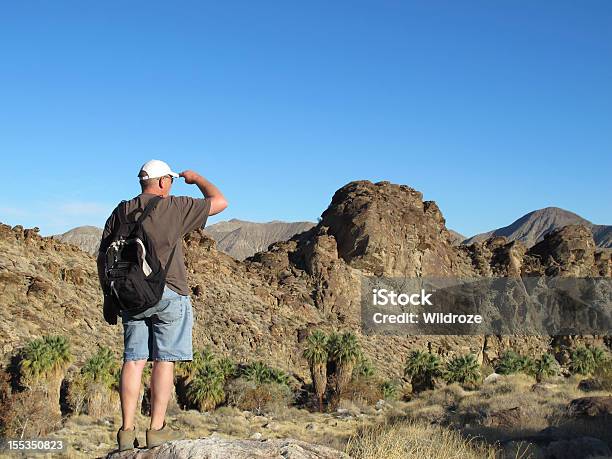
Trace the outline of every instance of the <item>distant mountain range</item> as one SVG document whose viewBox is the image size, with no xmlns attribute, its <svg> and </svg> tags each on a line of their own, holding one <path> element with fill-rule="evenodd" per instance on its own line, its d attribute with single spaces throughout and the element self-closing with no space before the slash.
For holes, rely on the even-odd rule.
<svg viewBox="0 0 612 459">
<path fill-rule="evenodd" d="M 571 224 L 582 224 L 592 231 L 596 246 L 612 248 L 612 225 L 596 225 L 574 213 L 557 207 L 548 207 L 528 213 L 506 227 L 500 228 L 468 238 L 449 229 L 454 243 L 467 245 L 495 236 L 504 236 L 509 240 L 519 240 L 530 247 L 542 240 L 547 233 Z M 237 259 L 242 260 L 258 252 L 266 250 L 270 244 L 289 239 L 296 234 L 312 228 L 315 224 L 311 222 L 290 222 L 274 221 L 261 223 L 232 219 L 211 225 L 204 230 L 217 242 L 218 249 Z M 53 237 L 63 242 L 71 243 L 92 254 L 97 251 L 102 229 L 92 226 L 80 226 Z"/>
<path fill-rule="evenodd" d="M 205 231 L 216 240 L 218 249 L 228 254 L 237 259 L 242 260 L 259 252 L 267 250 L 268 246 L 273 243 L 290 239 L 294 235 L 310 229 L 316 224 L 312 222 L 291 222 L 273 221 L 265 223 L 258 223 L 234 219 L 217 223 L 207 227 Z"/>
<path fill-rule="evenodd" d="M 294 235 L 312 228 L 315 224 L 311 222 L 286 222 L 276 221 L 260 223 L 232 219 L 232 220 L 220 222 L 207 227 L 205 231 L 217 242 L 217 248 L 237 259 L 241 260 L 253 255 L 258 252 L 266 250 L 270 244 L 289 239 Z M 63 242 L 70 243 L 91 254 L 95 254 L 98 250 L 102 229 L 94 226 L 81 226 L 52 237 Z"/>
<path fill-rule="evenodd" d="M 55 235 L 51 237 L 65 243 L 69 243 L 75 245 L 84 251 L 93 254 L 97 252 L 102 234 L 102 229 L 94 226 L 78 226 L 64 233 Z"/>
<path fill-rule="evenodd" d="M 578 224 L 583 225 L 589 228 L 593 234 L 596 245 L 600 247 L 612 247 L 612 225 L 596 225 L 574 213 L 557 207 L 548 207 L 533 211 L 521 217 L 509 225 L 498 229 L 476 235 L 463 241 L 464 245 L 482 241 L 492 237 L 502 236 L 506 237 L 509 241 L 518 240 L 530 247 L 543 240 L 545 235 L 554 230 L 572 224 Z"/>
</svg>

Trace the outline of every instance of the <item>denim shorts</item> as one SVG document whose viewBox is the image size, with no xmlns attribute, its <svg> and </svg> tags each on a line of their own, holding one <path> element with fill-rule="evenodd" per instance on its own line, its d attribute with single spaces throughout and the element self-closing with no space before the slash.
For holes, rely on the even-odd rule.
<svg viewBox="0 0 612 459">
<path fill-rule="evenodd" d="M 156 305 L 141 313 L 134 315 L 130 315 L 122 311 L 121 315 L 124 329 L 124 361 L 140 360 L 157 361 L 176 361 L 193 360 L 192 342 L 193 312 L 190 297 L 178 294 L 166 286 L 161 299 Z"/>
</svg>

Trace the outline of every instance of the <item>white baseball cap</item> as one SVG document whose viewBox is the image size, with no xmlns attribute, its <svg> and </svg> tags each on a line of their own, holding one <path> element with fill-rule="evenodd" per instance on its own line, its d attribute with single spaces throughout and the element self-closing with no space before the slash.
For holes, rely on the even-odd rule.
<svg viewBox="0 0 612 459">
<path fill-rule="evenodd" d="M 139 172 L 139 178 L 142 180 L 157 178 L 169 175 L 176 178 L 180 175 L 171 170 L 168 164 L 163 161 L 154 159 L 147 162 L 142 166 L 140 170 L 146 174 L 142 176 Z"/>
</svg>

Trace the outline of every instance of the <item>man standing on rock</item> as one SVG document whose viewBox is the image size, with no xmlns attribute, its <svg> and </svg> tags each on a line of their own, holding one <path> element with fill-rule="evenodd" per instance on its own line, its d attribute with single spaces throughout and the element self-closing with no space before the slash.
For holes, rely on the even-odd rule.
<svg viewBox="0 0 612 459">
<path fill-rule="evenodd" d="M 109 297 L 105 294 L 104 317 L 109 324 L 116 324 L 118 314 L 122 317 L 124 333 L 124 361 L 121 373 L 120 394 L 123 423 L 117 434 L 119 450 L 126 450 L 137 446 L 134 420 L 140 389 L 142 372 L 148 360 L 153 362 L 151 378 L 151 416 L 150 425 L 146 432 L 146 444 L 150 448 L 170 440 L 179 438 L 180 434 L 169 428 L 165 422 L 166 409 L 174 386 L 174 361 L 192 361 L 192 336 L 193 316 L 189 293 L 182 243 L 183 236 L 192 230 L 204 227 L 208 216 L 218 214 L 227 207 L 227 201 L 217 187 L 195 172 L 188 170 L 177 175 L 164 161 L 152 160 L 143 165 L 138 175 L 142 191 L 138 196 L 117 206 L 106 222 L 97 259 L 100 282 L 104 287 L 106 250 L 118 227 L 121 217 L 125 221 L 135 221 L 151 199 L 157 196 L 162 198 L 143 221 L 142 226 L 153 245 L 161 265 L 166 268 L 166 282 L 161 300 L 154 306 L 138 314 L 130 314 L 125 311 L 118 311 Z M 174 178 L 182 177 L 186 184 L 196 184 L 205 198 L 171 196 L 170 192 Z"/>
</svg>

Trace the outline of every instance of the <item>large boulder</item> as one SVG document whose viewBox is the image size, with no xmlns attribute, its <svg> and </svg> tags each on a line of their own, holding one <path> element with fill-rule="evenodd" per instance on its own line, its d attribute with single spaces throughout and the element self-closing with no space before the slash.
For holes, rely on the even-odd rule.
<svg viewBox="0 0 612 459">
<path fill-rule="evenodd" d="M 109 454 L 106 459 L 187 459 L 191 458 L 208 459 L 337 459 L 342 458 L 351 459 L 345 453 L 326 447 L 292 439 L 246 440 L 225 439 L 217 437 L 210 437 L 196 440 L 182 440 L 169 442 L 152 449 L 137 449 Z"/>
<path fill-rule="evenodd" d="M 609 418 L 612 423 L 612 396 L 593 396 L 591 397 L 584 397 L 572 400 L 567 407 L 566 411 L 567 417 L 578 418 L 610 417 Z"/>
</svg>

